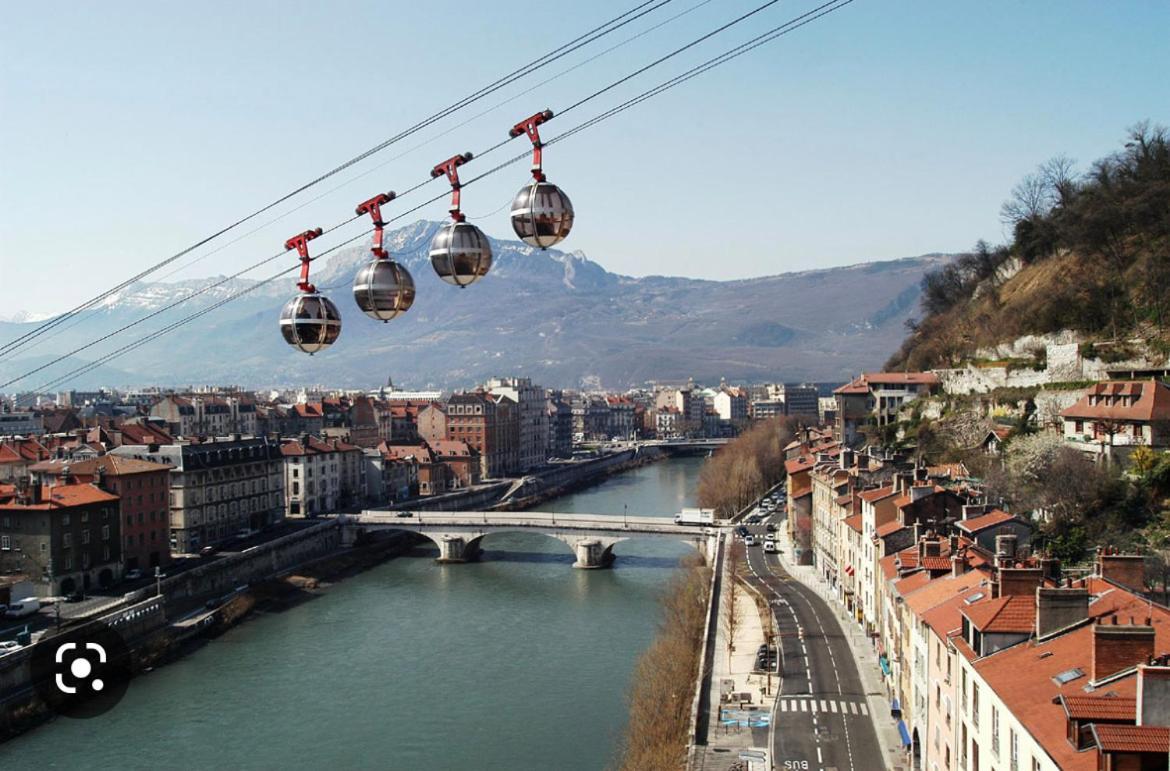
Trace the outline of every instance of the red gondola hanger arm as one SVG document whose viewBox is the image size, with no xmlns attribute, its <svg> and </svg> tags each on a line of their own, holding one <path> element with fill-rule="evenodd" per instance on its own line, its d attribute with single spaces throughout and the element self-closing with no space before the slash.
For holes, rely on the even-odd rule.
<svg viewBox="0 0 1170 771">
<path fill-rule="evenodd" d="M 460 209 L 460 193 L 461 185 L 458 174 L 457 167 L 473 159 L 473 154 L 469 152 L 453 156 L 434 167 L 431 173 L 432 179 L 446 174 L 452 189 L 452 201 L 449 210 L 453 220 L 460 222 L 465 221 L 465 216 Z"/>
<path fill-rule="evenodd" d="M 536 181 L 541 182 L 546 181 L 542 169 L 542 150 L 543 144 L 539 135 L 538 126 L 554 117 L 554 113 L 550 110 L 545 110 L 530 117 L 516 124 L 509 132 L 510 137 L 514 138 L 526 133 L 533 144 L 533 156 L 532 173 Z"/>
<path fill-rule="evenodd" d="M 383 246 L 383 235 L 385 223 L 382 219 L 380 207 L 396 198 L 396 194 L 393 190 L 378 195 L 359 204 L 354 212 L 358 215 L 369 213 L 373 221 L 374 229 L 373 245 L 371 250 L 375 257 L 381 259 L 388 256 Z"/>
<path fill-rule="evenodd" d="M 301 260 L 301 269 L 298 287 L 301 291 L 311 293 L 316 291 L 315 287 L 309 282 L 309 266 L 312 259 L 309 254 L 308 242 L 322 235 L 322 229 L 318 227 L 289 238 L 285 243 L 286 250 L 296 249 Z"/>
</svg>

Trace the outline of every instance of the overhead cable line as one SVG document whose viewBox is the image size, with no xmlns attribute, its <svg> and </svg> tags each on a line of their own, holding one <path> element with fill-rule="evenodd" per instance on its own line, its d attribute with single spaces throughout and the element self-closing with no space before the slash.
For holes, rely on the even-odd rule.
<svg viewBox="0 0 1170 771">
<path fill-rule="evenodd" d="M 236 228 L 329 178 L 347 169 L 439 120 L 562 58 L 575 51 L 668 4 L 674 0 L 648 0 L 634 7 L 455 102 L 399 133 L 364 151 L 264 206 L 244 216 L 206 237 L 73 308 L 48 320 L 29 332 L 0 345 L 0 354 L 20 347 L 79 313 Z"/>
<path fill-rule="evenodd" d="M 679 47 L 575 102 L 563 110 L 559 114 L 575 109 L 604 94 L 616 87 L 688 50 L 698 44 L 750 18 L 780 1 L 768 1 Z M 189 294 L 146 316 L 74 349 L 0 385 L 3 388 L 45 369 L 127 330 L 211 289 L 275 259 L 285 253 L 281 252 L 246 269 Z M 481 158 L 511 142 L 516 137 L 510 136 L 472 157 Z M 397 220 L 426 206 L 446 195 L 442 194 L 396 216 L 389 221 Z M 397 199 L 412 193 L 433 181 L 435 177 L 429 177 L 397 195 Z M 340 224 L 345 225 L 354 218 Z"/>
<path fill-rule="evenodd" d="M 564 140 L 691 79 L 812 22 L 853 2 L 853 0 L 831 0 L 772 29 L 657 85 L 628 100 L 593 117 L 549 140 L 546 146 Z M 236 299 L 274 281 L 297 268 L 293 265 L 212 305 L 175 322 L 167 327 L 150 334 L 38 387 L 37 391 L 48 390 L 76 376 L 93 370 L 112 359 L 162 336 Z M 464 188 L 530 156 L 526 152 L 515 156 L 482 173 L 463 182 Z M 445 192 L 388 219 L 388 224 L 444 198 Z M 316 260 L 368 235 L 371 231 L 366 230 L 342 242 L 311 258 Z M 504 145 L 506 141 L 491 147 L 485 153 Z M 588 98 L 592 98 L 609 89 L 603 89 Z M 410 188 L 417 191 L 425 182 Z M 588 100 L 583 100 L 572 106 L 578 106 Z"/>
</svg>

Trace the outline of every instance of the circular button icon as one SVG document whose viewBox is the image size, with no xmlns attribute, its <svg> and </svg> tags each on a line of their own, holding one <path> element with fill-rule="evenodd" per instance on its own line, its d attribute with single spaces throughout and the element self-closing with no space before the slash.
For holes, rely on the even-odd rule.
<svg viewBox="0 0 1170 771">
<path fill-rule="evenodd" d="M 120 701 L 128 686 L 131 675 L 131 652 L 120 635 L 104 623 L 93 621 L 40 641 L 34 649 L 31 662 L 35 690 L 40 697 L 56 714 L 79 719 L 95 717 L 109 711 Z"/>
</svg>

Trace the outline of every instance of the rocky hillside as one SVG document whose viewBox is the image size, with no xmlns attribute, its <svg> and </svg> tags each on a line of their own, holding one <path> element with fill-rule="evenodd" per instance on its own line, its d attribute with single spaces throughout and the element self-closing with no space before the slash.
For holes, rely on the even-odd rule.
<svg viewBox="0 0 1170 771">
<path fill-rule="evenodd" d="M 142 383 L 175 384 L 213 382 L 256 386 L 326 383 L 352 387 L 374 387 L 389 378 L 408 387 L 466 385 L 495 374 L 517 373 L 554 387 L 593 384 L 616 387 L 691 376 L 704 380 L 844 380 L 864 368 L 878 367 L 903 338 L 905 322 L 917 306 L 923 274 L 949 259 L 936 255 L 724 282 L 657 276 L 634 278 L 612 273 L 580 253 L 542 252 L 515 241 L 492 240 L 496 263 L 487 278 L 464 291 L 444 284 L 434 275 L 425 252 L 439 223 L 421 221 L 386 235 L 390 249 L 414 274 L 419 293 L 410 313 L 385 325 L 361 315 L 349 294 L 353 275 L 369 254 L 363 245 L 339 251 L 313 279 L 341 308 L 344 324 L 340 343 L 313 358 L 291 351 L 281 340 L 277 326 L 278 309 L 295 291 L 293 278 L 262 288 L 207 315 L 179 331 L 110 362 L 109 368 L 65 385 L 72 387 Z M 6 380 L 165 304 L 208 281 L 137 284 L 29 354 L 0 362 L 0 377 Z M 135 339 L 250 284 L 235 280 L 133 330 Z M 69 368 L 57 367 L 27 379 L 20 387 L 34 388 Z M 28 324 L 0 323 L 0 340 L 10 339 L 29 328 Z M 84 360 L 116 345 L 78 354 Z"/>
<path fill-rule="evenodd" d="M 1170 141 L 1165 130 L 1141 125 L 1132 130 L 1121 151 L 1095 162 L 1085 173 L 1077 173 L 1069 160 L 1060 157 L 1044 164 L 1012 191 L 1002 215 L 1013 228 L 1012 244 L 993 248 L 981 242 L 972 252 L 930 272 L 922 283 L 922 314 L 898 353 L 886 365 L 891 368 L 919 369 L 952 366 L 978 358 L 980 350 L 992 349 L 1026 335 L 1048 335 L 1064 332 L 1119 361 L 1143 355 L 1164 359 L 1170 351 Z"/>
</svg>

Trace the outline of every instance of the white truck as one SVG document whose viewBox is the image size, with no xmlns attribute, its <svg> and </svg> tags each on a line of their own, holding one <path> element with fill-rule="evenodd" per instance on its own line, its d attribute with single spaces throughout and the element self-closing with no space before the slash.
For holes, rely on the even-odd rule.
<svg viewBox="0 0 1170 771">
<path fill-rule="evenodd" d="M 701 525 L 713 525 L 715 521 L 715 510 L 707 508 L 683 508 L 680 512 L 673 517 L 676 524 Z"/>
<path fill-rule="evenodd" d="M 10 618 L 21 618 L 33 615 L 41 608 L 38 598 L 30 597 L 12 603 L 7 606 L 6 616 Z"/>
</svg>

